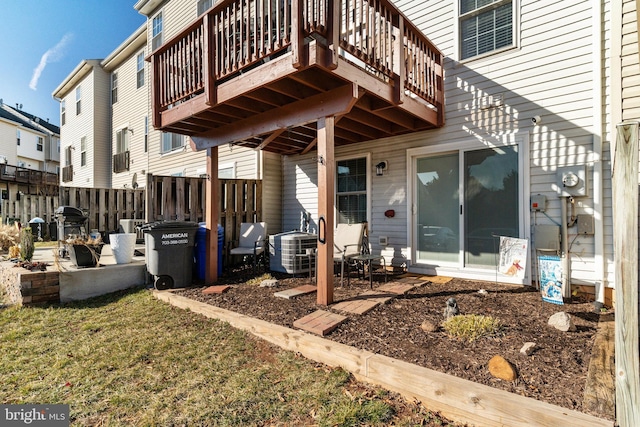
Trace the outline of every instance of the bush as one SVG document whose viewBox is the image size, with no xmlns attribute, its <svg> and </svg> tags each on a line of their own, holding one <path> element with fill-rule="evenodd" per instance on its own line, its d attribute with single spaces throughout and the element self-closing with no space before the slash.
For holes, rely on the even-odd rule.
<svg viewBox="0 0 640 427">
<path fill-rule="evenodd" d="M 502 328 L 502 326 L 499 320 L 490 316 L 470 314 L 468 315 L 460 315 L 454 316 L 445 321 L 442 325 L 449 335 L 469 341 L 473 341 L 476 339 L 487 336 L 492 336 L 498 334 Z"/>
<path fill-rule="evenodd" d="M 6 251 L 12 246 L 14 246 L 18 244 L 20 240 L 19 229 L 14 225 L 0 225 L 0 248 Z"/>
</svg>

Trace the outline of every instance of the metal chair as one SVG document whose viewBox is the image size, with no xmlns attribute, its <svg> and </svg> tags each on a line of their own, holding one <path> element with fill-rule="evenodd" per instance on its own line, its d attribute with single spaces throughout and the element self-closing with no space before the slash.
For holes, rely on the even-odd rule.
<svg viewBox="0 0 640 427">
<path fill-rule="evenodd" d="M 338 224 L 335 231 L 334 240 L 334 263 L 341 263 L 340 278 L 340 286 L 342 286 L 344 277 L 345 263 L 349 269 L 349 264 L 351 257 L 361 254 L 363 249 L 363 241 L 365 234 L 367 222 L 356 224 Z M 349 271 L 347 271 L 348 285 L 349 283 Z"/>
<path fill-rule="evenodd" d="M 258 258 L 265 255 L 267 232 L 267 226 L 266 222 L 261 222 L 257 223 L 241 223 L 240 230 L 240 234 L 237 246 L 230 250 L 230 255 L 239 255 L 244 257 L 251 256 L 253 259 L 253 271 L 255 274 Z"/>
</svg>

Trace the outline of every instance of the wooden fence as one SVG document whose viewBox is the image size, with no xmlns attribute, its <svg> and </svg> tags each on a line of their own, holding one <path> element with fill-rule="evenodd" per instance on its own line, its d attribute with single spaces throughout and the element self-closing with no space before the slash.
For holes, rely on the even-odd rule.
<svg viewBox="0 0 640 427">
<path fill-rule="evenodd" d="M 147 189 L 119 189 L 60 187 L 58 196 L 43 196 L 25 195 L 18 201 L 2 201 L 2 216 L 25 224 L 34 217 L 39 217 L 48 223 L 56 221 L 55 210 L 60 206 L 71 206 L 83 209 L 88 216 L 87 232 L 92 229 L 107 232 L 117 230 L 121 219 L 138 219 L 148 222 L 167 220 L 189 221 L 198 223 L 204 221 L 206 201 L 206 178 L 197 178 L 147 175 Z M 222 179 L 219 183 L 219 221 L 224 229 L 225 262 L 228 261 L 228 251 L 239 238 L 241 222 L 258 222 L 262 220 L 262 180 Z"/>
<path fill-rule="evenodd" d="M 206 178 L 197 178 L 147 175 L 147 183 L 146 206 L 148 206 L 146 219 L 148 222 L 164 220 L 177 220 L 197 222 L 203 222 L 205 217 Z M 262 180 L 222 179 L 219 182 L 219 221 L 224 230 L 225 263 L 227 259 L 228 249 L 238 240 L 240 232 L 240 223 L 245 222 L 259 222 L 262 218 Z"/>
<path fill-rule="evenodd" d="M 20 200 L 8 201 L 10 200 L 2 200 L 2 221 L 4 224 L 19 221 L 24 224 L 33 218 L 38 217 L 42 218 L 46 222 L 50 222 L 55 221 L 55 210 L 58 206 L 58 196 L 21 195 Z"/>
<path fill-rule="evenodd" d="M 117 230 L 121 219 L 145 219 L 145 189 L 115 189 L 93 188 L 61 187 L 59 194 L 59 205 L 77 207 L 85 210 L 89 218 L 86 230 L 96 229 L 107 232 Z"/>
</svg>

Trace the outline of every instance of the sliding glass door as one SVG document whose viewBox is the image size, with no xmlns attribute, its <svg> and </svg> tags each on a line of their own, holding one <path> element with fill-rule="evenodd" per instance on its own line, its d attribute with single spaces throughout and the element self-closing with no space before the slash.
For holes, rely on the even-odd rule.
<svg viewBox="0 0 640 427">
<path fill-rule="evenodd" d="M 516 145 L 456 152 L 416 158 L 414 180 L 416 207 L 415 242 L 417 262 L 437 266 L 451 265 L 478 268 L 495 268 L 498 261 L 499 236 L 518 237 L 520 225 L 518 151 Z"/>
</svg>

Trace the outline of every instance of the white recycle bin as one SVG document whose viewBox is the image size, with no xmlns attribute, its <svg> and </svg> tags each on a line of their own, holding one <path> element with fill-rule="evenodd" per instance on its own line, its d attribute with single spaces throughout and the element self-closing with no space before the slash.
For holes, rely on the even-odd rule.
<svg viewBox="0 0 640 427">
<path fill-rule="evenodd" d="M 136 237 L 136 233 L 117 233 L 109 235 L 109 240 L 112 252 L 116 262 L 116 264 L 126 264 L 131 263 L 135 249 Z"/>
</svg>

